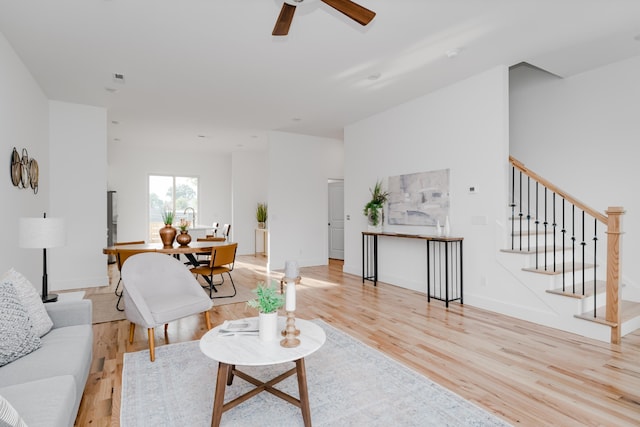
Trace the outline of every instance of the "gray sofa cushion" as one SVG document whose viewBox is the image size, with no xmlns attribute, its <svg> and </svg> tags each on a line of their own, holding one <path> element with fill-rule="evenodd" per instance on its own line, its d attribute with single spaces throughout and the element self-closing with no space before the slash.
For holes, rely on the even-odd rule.
<svg viewBox="0 0 640 427">
<path fill-rule="evenodd" d="M 73 427 L 77 413 L 74 409 L 76 397 L 76 387 L 73 377 L 69 375 L 64 375 L 0 388 L 0 394 L 5 397 L 22 417 L 27 426 L 32 427 Z"/>
<path fill-rule="evenodd" d="M 39 348 L 41 344 L 40 339 L 32 327 L 26 308 L 23 306 L 13 285 L 10 281 L 4 279 L 0 281 L 0 366 L 3 366 L 30 353 Z"/>
<path fill-rule="evenodd" d="M 71 375 L 75 378 L 78 395 L 82 395 L 90 367 L 92 354 L 92 325 L 78 325 L 61 328 L 53 329 L 41 339 L 42 343 L 41 349 L 25 356 L 5 366 L 0 369 L 0 385 L 5 386 L 46 378 L 64 375 Z"/>
</svg>

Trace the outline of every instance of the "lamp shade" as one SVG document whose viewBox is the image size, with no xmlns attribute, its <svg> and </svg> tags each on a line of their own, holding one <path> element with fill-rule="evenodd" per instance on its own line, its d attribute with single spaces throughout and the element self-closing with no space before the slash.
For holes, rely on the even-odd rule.
<svg viewBox="0 0 640 427">
<path fill-rule="evenodd" d="M 66 240 L 64 218 L 19 218 L 19 246 L 22 248 L 40 248 L 42 249 L 63 246 Z"/>
</svg>

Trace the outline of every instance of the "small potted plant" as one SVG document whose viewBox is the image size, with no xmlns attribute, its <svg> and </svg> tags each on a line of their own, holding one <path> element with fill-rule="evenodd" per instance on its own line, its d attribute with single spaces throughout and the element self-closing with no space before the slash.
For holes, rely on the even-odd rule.
<svg viewBox="0 0 640 427">
<path fill-rule="evenodd" d="M 383 212 L 384 203 L 388 200 L 389 193 L 387 191 L 383 191 L 381 181 L 376 181 L 375 185 L 372 190 L 370 187 L 371 199 L 365 206 L 362 213 L 367 217 L 370 231 L 381 231 L 381 227 L 384 219 Z"/>
<path fill-rule="evenodd" d="M 256 217 L 258 224 L 258 228 L 263 229 L 265 228 L 265 224 L 267 220 L 267 204 L 265 203 L 259 203 L 257 204 L 256 213 Z"/>
<path fill-rule="evenodd" d="M 184 219 L 181 219 L 179 224 L 178 227 L 180 228 L 181 232 L 185 232 L 187 231 L 190 224 L 190 222 Z"/>
<path fill-rule="evenodd" d="M 190 224 L 189 221 L 185 220 L 186 219 L 181 219 L 179 224 L 178 226 L 180 230 L 180 234 L 176 237 L 176 241 L 182 246 L 186 246 L 190 243 L 192 239 L 191 237 L 188 233 L 188 228 Z"/>
<path fill-rule="evenodd" d="M 165 226 L 159 230 L 160 237 L 164 247 L 171 247 L 176 236 L 176 230 L 172 226 L 174 218 L 174 212 L 169 210 L 162 211 L 162 220 Z"/>
<path fill-rule="evenodd" d="M 283 306 L 285 301 L 283 295 L 278 293 L 274 282 L 269 286 L 263 282 L 259 282 L 257 288 L 252 292 L 256 293 L 257 298 L 247 302 L 248 306 L 259 310 L 259 336 L 261 340 L 266 341 L 276 340 L 277 336 L 277 310 Z"/>
</svg>

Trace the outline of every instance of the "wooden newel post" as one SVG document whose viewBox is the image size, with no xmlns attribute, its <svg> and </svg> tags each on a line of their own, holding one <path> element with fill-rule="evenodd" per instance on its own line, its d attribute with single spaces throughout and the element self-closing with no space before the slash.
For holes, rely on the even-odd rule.
<svg viewBox="0 0 640 427">
<path fill-rule="evenodd" d="M 619 344 L 621 340 L 621 321 L 620 304 L 621 300 L 620 289 L 620 285 L 622 234 L 622 216 L 625 212 L 622 207 L 609 207 L 606 213 L 608 217 L 607 226 L 607 267 L 606 290 L 606 320 L 616 325 L 611 330 L 611 343 L 615 344 Z"/>
</svg>

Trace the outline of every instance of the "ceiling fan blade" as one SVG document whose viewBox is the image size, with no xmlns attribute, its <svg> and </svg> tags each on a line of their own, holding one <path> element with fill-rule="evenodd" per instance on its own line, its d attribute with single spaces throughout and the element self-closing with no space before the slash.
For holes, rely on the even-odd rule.
<svg viewBox="0 0 640 427">
<path fill-rule="evenodd" d="M 325 3 L 362 25 L 366 25 L 374 18 L 376 14 L 372 11 L 349 0 L 321 0 Z"/>
<path fill-rule="evenodd" d="M 273 30 L 272 35 L 275 36 L 287 36 L 295 11 L 297 7 L 287 3 L 283 3 L 283 6 L 281 10 Z"/>
</svg>

